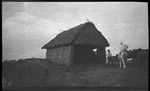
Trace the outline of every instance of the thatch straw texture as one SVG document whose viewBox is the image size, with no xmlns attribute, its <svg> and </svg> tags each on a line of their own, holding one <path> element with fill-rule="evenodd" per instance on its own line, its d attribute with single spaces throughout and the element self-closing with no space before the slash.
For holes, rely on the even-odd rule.
<svg viewBox="0 0 150 91">
<path fill-rule="evenodd" d="M 64 31 L 60 33 L 53 39 L 41 48 L 43 49 L 47 49 L 57 47 L 68 45 L 74 44 L 76 45 L 80 44 L 91 45 L 102 46 L 106 47 L 110 45 L 109 44 L 107 40 L 105 38 L 101 33 L 102 32 L 98 31 L 94 24 L 91 22 L 88 22 L 81 24 L 77 26 L 66 31 Z"/>
</svg>

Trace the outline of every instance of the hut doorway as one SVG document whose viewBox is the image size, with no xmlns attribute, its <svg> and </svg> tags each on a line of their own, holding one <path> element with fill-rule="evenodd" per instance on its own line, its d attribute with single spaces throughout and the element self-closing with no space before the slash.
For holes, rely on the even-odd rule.
<svg viewBox="0 0 150 91">
<path fill-rule="evenodd" d="M 75 45 L 74 48 L 74 63 L 85 63 L 83 64 L 88 63 L 95 63 L 99 61 L 98 58 L 97 51 L 98 49 L 96 47 L 88 45 Z"/>
</svg>

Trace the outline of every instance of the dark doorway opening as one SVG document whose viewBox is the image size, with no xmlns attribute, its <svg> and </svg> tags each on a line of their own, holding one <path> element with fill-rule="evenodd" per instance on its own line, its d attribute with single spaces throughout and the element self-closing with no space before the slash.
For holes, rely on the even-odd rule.
<svg viewBox="0 0 150 91">
<path fill-rule="evenodd" d="M 88 63 L 97 63 L 99 61 L 98 58 L 97 51 L 97 47 L 96 46 L 86 45 L 75 45 L 74 48 L 74 63 L 85 63 L 83 64 Z"/>
</svg>

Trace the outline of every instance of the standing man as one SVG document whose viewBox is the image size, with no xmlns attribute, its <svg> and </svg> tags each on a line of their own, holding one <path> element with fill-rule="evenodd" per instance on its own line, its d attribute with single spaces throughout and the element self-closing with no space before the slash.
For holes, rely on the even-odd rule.
<svg viewBox="0 0 150 91">
<path fill-rule="evenodd" d="M 123 63 L 123 67 L 126 68 L 125 61 L 127 61 L 127 53 L 128 45 L 123 43 L 121 40 L 120 45 L 120 50 L 118 54 L 118 58 L 120 62 L 120 69 L 121 67 L 122 62 Z M 121 54 L 122 53 L 124 54 Z"/>
<path fill-rule="evenodd" d="M 107 65 L 110 60 L 110 57 L 112 57 L 112 55 L 109 49 L 108 49 L 106 53 L 106 63 Z"/>
</svg>

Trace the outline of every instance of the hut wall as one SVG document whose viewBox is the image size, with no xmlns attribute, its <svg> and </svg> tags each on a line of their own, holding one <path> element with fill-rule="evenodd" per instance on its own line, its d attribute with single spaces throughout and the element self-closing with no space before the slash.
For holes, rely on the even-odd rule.
<svg viewBox="0 0 150 91">
<path fill-rule="evenodd" d="M 71 62 L 71 56 L 70 58 L 71 54 L 71 46 L 66 46 L 68 47 L 61 47 L 52 49 L 48 49 L 46 53 L 46 59 L 50 59 L 52 61 L 57 63 L 69 65 Z"/>
</svg>

